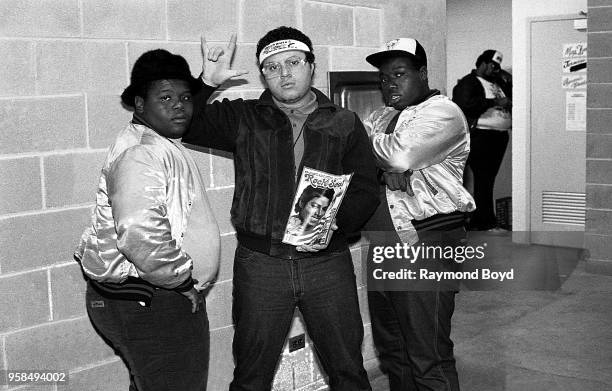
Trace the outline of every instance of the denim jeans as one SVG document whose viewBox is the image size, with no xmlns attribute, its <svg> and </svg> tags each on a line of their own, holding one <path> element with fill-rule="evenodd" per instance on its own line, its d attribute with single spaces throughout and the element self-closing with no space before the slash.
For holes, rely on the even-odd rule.
<svg viewBox="0 0 612 391">
<path fill-rule="evenodd" d="M 161 289 L 155 291 L 150 307 L 145 307 L 134 301 L 104 298 L 88 284 L 86 298 L 88 315 L 96 330 L 105 340 L 122 358 L 128 367 L 131 378 L 130 391 L 206 391 L 209 355 L 209 327 L 205 306 L 195 314 L 191 312 L 191 302 L 179 293 Z"/>
<path fill-rule="evenodd" d="M 368 303 L 373 337 L 383 372 L 389 376 L 390 391 L 460 391 L 451 337 L 451 320 L 454 310 L 456 289 L 458 285 L 454 282 L 418 281 L 406 281 L 406 289 L 398 289 L 398 284 L 393 285 L 393 290 L 368 285 Z M 401 241 L 395 230 L 389 214 L 385 195 L 379 207 L 367 226 L 370 244 L 367 269 L 369 273 L 372 268 L 372 251 L 375 246 L 392 247 Z M 452 246 L 465 245 L 466 232 L 463 227 L 446 230 L 441 226 L 439 231 L 417 231 L 419 235 L 419 245 L 429 245 Z M 429 270 L 444 271 L 457 271 L 460 266 L 452 262 L 446 262 L 436 259 L 429 259 L 415 262 L 413 268 L 425 267 Z"/>
<path fill-rule="evenodd" d="M 300 309 L 308 333 L 313 342 L 315 351 L 329 379 L 330 389 L 336 391 L 348 391 L 371 390 L 363 363 L 361 348 L 363 337 L 363 326 L 358 304 L 355 278 L 350 252 L 346 250 L 308 258 L 288 260 L 269 256 L 239 245 L 236 251 L 233 282 L 233 313 L 235 328 L 233 351 L 236 362 L 233 381 L 230 386 L 231 391 L 263 391 L 271 389 L 274 373 L 293 319 L 295 307 Z"/>
<path fill-rule="evenodd" d="M 388 291 L 384 292 L 368 291 L 368 298 L 373 336 L 383 371 L 388 374 L 391 391 L 431 390 L 436 391 L 459 391 L 459 386 L 453 351 L 453 344 L 450 338 L 451 326 L 451 319 L 454 309 L 454 291 Z"/>
<path fill-rule="evenodd" d="M 472 214 L 470 224 L 470 228 L 474 230 L 484 230 L 496 227 L 497 223 L 493 198 L 493 193 L 496 176 L 502 163 L 509 139 L 509 135 L 507 131 L 486 130 L 475 128 L 470 131 L 470 138 L 471 148 L 467 162 L 473 173 L 474 179 L 474 198 L 476 205 L 476 209 Z"/>
</svg>

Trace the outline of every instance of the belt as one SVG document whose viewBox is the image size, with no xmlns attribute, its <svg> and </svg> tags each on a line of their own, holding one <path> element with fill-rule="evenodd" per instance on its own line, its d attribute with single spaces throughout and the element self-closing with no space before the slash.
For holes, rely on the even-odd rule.
<svg viewBox="0 0 612 391">
<path fill-rule="evenodd" d="M 465 213 L 457 211 L 446 214 L 438 214 L 422 220 L 412 220 L 412 223 L 417 232 L 428 231 L 447 231 L 465 226 Z"/>
<path fill-rule="evenodd" d="M 251 250 L 269 255 L 269 256 L 283 259 L 292 260 L 316 257 L 320 256 L 328 252 L 334 251 L 338 251 L 345 241 L 343 239 L 334 241 L 333 235 L 329 246 L 325 249 L 315 253 L 309 252 L 303 252 L 297 251 L 295 246 L 260 238 L 254 237 L 250 235 L 241 233 L 237 233 L 238 242 L 242 245 Z"/>
</svg>

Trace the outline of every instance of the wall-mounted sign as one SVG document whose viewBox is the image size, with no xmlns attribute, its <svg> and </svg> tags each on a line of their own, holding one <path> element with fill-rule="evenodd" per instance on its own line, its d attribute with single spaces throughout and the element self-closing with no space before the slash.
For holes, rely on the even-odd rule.
<svg viewBox="0 0 612 391">
<path fill-rule="evenodd" d="M 573 89 L 586 88 L 587 78 L 586 73 L 580 73 L 578 74 L 562 75 L 562 88 L 567 89 Z"/>
<path fill-rule="evenodd" d="M 586 71 L 587 63 L 587 57 L 579 57 L 577 58 L 566 58 L 562 60 L 562 69 L 563 73 L 567 73 L 584 72 Z"/>
<path fill-rule="evenodd" d="M 565 58 L 578 57 L 587 57 L 587 42 L 578 42 L 576 43 L 563 44 L 563 52 L 562 56 Z"/>
<path fill-rule="evenodd" d="M 568 91 L 566 94 L 566 131 L 586 131 L 586 91 Z"/>
</svg>

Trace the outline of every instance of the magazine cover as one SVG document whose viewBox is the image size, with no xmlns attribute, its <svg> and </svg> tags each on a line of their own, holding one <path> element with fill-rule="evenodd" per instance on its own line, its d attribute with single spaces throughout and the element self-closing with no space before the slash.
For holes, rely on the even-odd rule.
<svg viewBox="0 0 612 391">
<path fill-rule="evenodd" d="M 307 167 L 304 167 L 296 192 L 283 239 L 284 244 L 299 245 L 327 244 L 332 235 L 331 226 L 337 212 L 351 180 L 352 174 L 342 175 L 334 175 Z"/>
</svg>

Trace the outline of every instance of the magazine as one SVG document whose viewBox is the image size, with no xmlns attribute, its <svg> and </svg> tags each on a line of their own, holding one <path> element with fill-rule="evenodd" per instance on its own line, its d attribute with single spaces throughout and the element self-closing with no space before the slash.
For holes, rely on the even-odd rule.
<svg viewBox="0 0 612 391">
<path fill-rule="evenodd" d="M 334 175 L 304 166 L 296 192 L 282 242 L 296 246 L 303 245 L 311 245 L 315 244 L 324 245 L 328 244 L 332 234 L 331 226 L 351 180 L 352 174 L 340 175 Z"/>
</svg>

